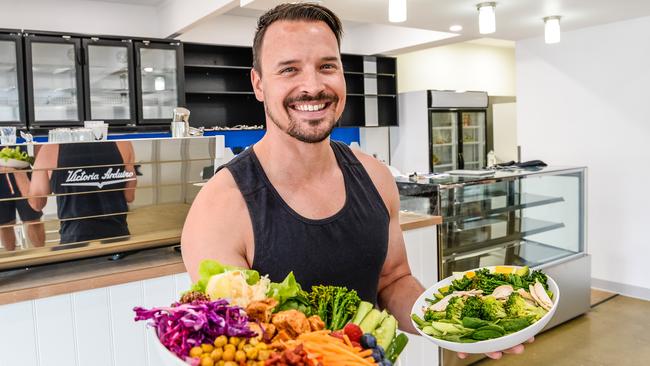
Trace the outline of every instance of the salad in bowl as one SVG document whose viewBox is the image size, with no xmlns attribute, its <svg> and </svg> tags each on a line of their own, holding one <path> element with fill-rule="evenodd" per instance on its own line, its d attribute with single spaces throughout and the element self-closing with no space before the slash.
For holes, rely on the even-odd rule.
<svg viewBox="0 0 650 366">
<path fill-rule="evenodd" d="M 557 308 L 560 297 L 560 291 L 554 280 L 540 270 L 530 271 L 528 267 L 506 266 L 494 266 L 481 268 L 453 275 L 439 282 L 424 292 L 418 299 L 412 309 L 412 322 L 422 336 L 443 348 L 458 352 L 469 353 L 487 353 L 508 349 L 524 342 L 540 332 L 551 319 Z"/>
<path fill-rule="evenodd" d="M 312 286 L 310 291 L 304 290 L 290 272 L 281 283 L 275 283 L 255 271 L 224 265 L 212 260 L 205 260 L 200 264 L 198 281 L 173 304 L 149 309 L 134 307 L 136 321 L 148 321 L 149 331 L 164 365 L 173 366 L 191 365 L 200 366 L 393 366 L 408 341 L 406 335 L 397 333 L 397 321 L 388 311 L 375 309 L 373 304 L 361 300 L 355 291 L 340 286 L 320 285 Z"/>
</svg>

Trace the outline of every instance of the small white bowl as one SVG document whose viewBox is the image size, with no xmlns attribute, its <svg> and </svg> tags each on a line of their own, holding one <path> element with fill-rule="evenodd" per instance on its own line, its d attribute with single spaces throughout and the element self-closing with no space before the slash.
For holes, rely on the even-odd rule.
<svg viewBox="0 0 650 366">
<path fill-rule="evenodd" d="M 0 158 L 0 166 L 4 167 L 20 169 L 26 168 L 30 166 L 29 162 L 21 160 L 13 159 L 8 159 L 6 160 L 2 158 Z"/>
<path fill-rule="evenodd" d="M 147 332 L 150 339 L 158 353 L 161 362 L 160 366 L 188 366 L 189 364 L 185 362 L 164 346 L 160 341 L 155 328 L 147 325 Z"/>
<path fill-rule="evenodd" d="M 500 351 L 508 349 L 525 342 L 541 331 L 553 316 L 557 308 L 560 298 L 560 291 L 555 281 L 547 275 L 549 289 L 553 294 L 553 306 L 542 318 L 533 324 L 519 331 L 502 337 L 471 343 L 462 343 L 447 341 L 430 336 L 422 332 L 412 319 L 413 325 L 422 336 L 434 343 L 440 347 L 456 352 L 471 353 L 486 353 Z M 428 304 L 424 298 L 433 298 L 440 288 L 450 285 L 452 281 L 463 276 L 466 272 L 473 272 L 479 269 L 472 270 L 450 276 L 440 281 L 425 291 L 416 301 L 411 310 L 412 314 L 416 314 L 423 318 L 423 313 L 422 308 Z M 523 267 L 511 266 L 497 266 L 501 268 L 511 268 L 513 273 L 518 269 Z M 494 273 L 496 266 L 484 267 Z"/>
</svg>

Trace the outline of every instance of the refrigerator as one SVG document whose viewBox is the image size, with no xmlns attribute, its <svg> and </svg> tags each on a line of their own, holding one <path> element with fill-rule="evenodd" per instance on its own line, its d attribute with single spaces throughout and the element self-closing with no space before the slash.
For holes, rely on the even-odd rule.
<svg viewBox="0 0 650 366">
<path fill-rule="evenodd" d="M 135 77 L 133 55 L 133 46 L 131 40 L 103 39 L 93 37 L 82 39 L 83 52 L 84 58 L 83 62 L 84 78 L 84 103 L 85 119 L 103 121 L 111 125 L 135 125 L 136 115 Z"/>
<path fill-rule="evenodd" d="M 8 31 L 0 33 L 0 126 L 14 126 L 23 129 L 26 125 L 26 112 L 24 90 L 24 69 L 22 53 L 23 51 L 21 31 Z"/>
<path fill-rule="evenodd" d="M 135 41 L 136 83 L 140 92 L 137 94 L 138 116 L 138 124 L 148 125 L 157 124 L 169 124 L 172 120 L 174 107 L 185 105 L 184 81 L 184 72 L 182 53 L 182 44 L 178 42 L 165 43 L 161 42 Z"/>
<path fill-rule="evenodd" d="M 69 126 L 82 125 L 84 120 L 83 81 L 83 60 L 80 37 L 39 35 L 26 33 L 24 39 L 28 107 L 27 116 L 30 127 L 57 126 L 64 125 Z"/>
<path fill-rule="evenodd" d="M 465 92 L 431 90 L 427 92 L 428 102 L 429 168 L 430 172 L 442 172 L 459 169 L 475 170 L 486 167 L 486 141 L 487 119 L 488 97 L 486 92 L 471 91 Z"/>
</svg>

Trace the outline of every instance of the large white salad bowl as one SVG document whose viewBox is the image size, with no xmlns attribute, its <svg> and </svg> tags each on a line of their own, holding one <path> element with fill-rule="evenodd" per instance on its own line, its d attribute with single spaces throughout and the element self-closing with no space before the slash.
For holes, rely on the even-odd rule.
<svg viewBox="0 0 650 366">
<path fill-rule="evenodd" d="M 517 332 L 506 335 L 502 337 L 471 343 L 462 343 L 447 341 L 430 336 L 422 332 L 412 320 L 413 325 L 422 336 L 434 343 L 440 347 L 456 352 L 471 353 L 483 353 L 494 352 L 504 350 L 525 342 L 540 332 L 552 318 L 558 306 L 560 298 L 560 292 L 557 283 L 547 274 L 549 290 L 553 293 L 553 306 L 542 318 L 533 324 Z M 416 301 L 412 309 L 412 314 L 416 314 L 422 318 L 423 316 L 423 307 L 427 305 L 426 298 L 433 298 L 440 288 L 450 285 L 457 278 L 461 278 L 466 272 L 474 272 L 482 268 L 471 270 L 453 275 L 442 280 L 426 290 Z M 523 267 L 511 266 L 499 266 L 500 269 L 509 268 L 514 272 Z M 496 266 L 484 267 L 494 273 Z"/>
</svg>

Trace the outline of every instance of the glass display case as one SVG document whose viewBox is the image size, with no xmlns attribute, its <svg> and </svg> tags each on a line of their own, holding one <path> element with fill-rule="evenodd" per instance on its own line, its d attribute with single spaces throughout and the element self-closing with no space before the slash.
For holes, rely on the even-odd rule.
<svg viewBox="0 0 650 366">
<path fill-rule="evenodd" d="M 517 170 L 513 171 L 499 171 L 488 177 L 467 177 L 446 175 L 417 181 L 398 181 L 402 198 L 402 209 L 442 216 L 444 222 L 438 226 L 439 277 L 444 278 L 457 271 L 463 271 L 479 267 L 498 265 L 525 265 L 535 267 L 584 252 L 585 240 L 584 236 L 585 168 L 565 169 L 546 168 L 538 171 Z"/>
<path fill-rule="evenodd" d="M 486 266 L 505 265 L 526 265 L 535 269 L 542 269 L 557 282 L 562 293 L 562 300 L 547 329 L 588 311 L 590 307 L 590 259 L 586 251 L 585 213 L 586 193 L 586 168 L 558 168 L 548 167 L 534 170 L 513 170 L 495 171 L 490 176 L 476 177 L 443 174 L 412 178 L 397 178 L 402 210 L 442 216 L 442 224 L 437 226 L 437 278 L 430 281 L 434 283 L 455 273 Z M 441 352 L 441 365 L 465 365 L 477 361 L 479 356 L 474 356 L 462 361 L 451 352 Z"/>
</svg>

